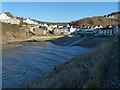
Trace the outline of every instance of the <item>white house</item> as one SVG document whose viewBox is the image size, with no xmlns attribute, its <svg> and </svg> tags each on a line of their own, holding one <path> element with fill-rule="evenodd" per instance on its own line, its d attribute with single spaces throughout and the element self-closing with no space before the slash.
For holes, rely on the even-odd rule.
<svg viewBox="0 0 120 90">
<path fill-rule="evenodd" d="M 5 13 L 1 13 L 3 14 L 0 14 L 0 21 L 6 23 L 15 24 L 19 25 L 17 24 L 20 24 L 20 20 L 18 19 L 7 16 Z"/>
<path fill-rule="evenodd" d="M 100 27 L 98 26 L 94 26 L 94 29 L 98 29 Z"/>
<path fill-rule="evenodd" d="M 44 27 L 48 28 L 48 25 L 46 23 L 42 26 L 46 26 Z"/>
<path fill-rule="evenodd" d="M 55 25 L 52 25 L 53 28 L 57 28 L 59 26 Z"/>
<path fill-rule="evenodd" d="M 48 30 L 52 31 L 53 29 L 57 28 L 57 25 L 50 25 L 49 27 L 48 25 Z"/>
<path fill-rule="evenodd" d="M 68 24 L 65 26 L 68 28 L 70 28 L 70 25 Z"/>
<path fill-rule="evenodd" d="M 100 24 L 99 28 L 103 28 L 102 24 L 101 26 Z"/>
<path fill-rule="evenodd" d="M 11 22 L 9 23 L 14 24 L 20 25 L 18 24 L 20 24 L 20 20 L 19 20 L 15 18 L 11 18 Z"/>
<path fill-rule="evenodd" d="M 37 22 L 32 20 L 29 18 L 26 19 L 22 21 L 25 23 L 30 24 L 38 25 L 38 23 Z"/>
<path fill-rule="evenodd" d="M 63 25 L 59 25 L 58 28 L 60 29 L 64 27 Z"/>
<path fill-rule="evenodd" d="M 52 25 L 50 25 L 49 27 L 48 25 L 48 30 L 52 31 L 53 29 Z"/>
<path fill-rule="evenodd" d="M 4 13 L 3 13 L 1 14 L 0 15 L 0 20 L 9 19 L 11 18 L 9 17 Z"/>
<path fill-rule="evenodd" d="M 109 28 L 112 28 L 111 24 L 110 26 L 109 24 Z"/>
<path fill-rule="evenodd" d="M 76 31 L 76 28 L 74 28 L 71 26 L 69 30 L 70 32 L 71 33 L 72 33 Z"/>
<path fill-rule="evenodd" d="M 109 15 L 108 18 L 116 18 L 115 15 Z"/>
<path fill-rule="evenodd" d="M 0 21 L 6 23 L 10 23 L 10 19 L 12 18 L 8 17 L 5 13 L 1 13 L 3 14 L 0 14 Z"/>
</svg>

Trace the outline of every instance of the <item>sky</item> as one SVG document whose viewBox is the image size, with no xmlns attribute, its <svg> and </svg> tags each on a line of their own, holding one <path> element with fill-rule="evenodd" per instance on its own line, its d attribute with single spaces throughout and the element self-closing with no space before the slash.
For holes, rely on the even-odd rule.
<svg viewBox="0 0 120 90">
<path fill-rule="evenodd" d="M 23 17 L 28 18 L 30 18 L 42 21 L 53 22 L 68 22 L 76 20 L 83 18 L 95 16 L 99 16 L 107 14 L 110 14 L 112 12 L 117 12 L 118 10 L 118 3 L 116 2 L 3 2 L 2 5 L 2 12 L 9 12 L 15 16 Z"/>
</svg>

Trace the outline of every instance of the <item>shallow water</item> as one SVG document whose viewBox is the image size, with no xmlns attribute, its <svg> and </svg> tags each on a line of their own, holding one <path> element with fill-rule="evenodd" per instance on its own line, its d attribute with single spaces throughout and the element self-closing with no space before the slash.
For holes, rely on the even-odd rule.
<svg viewBox="0 0 120 90">
<path fill-rule="evenodd" d="M 44 72 L 46 72 L 54 67 L 55 64 L 63 62 L 72 58 L 80 54 L 81 53 L 88 51 L 88 49 L 77 46 L 69 47 L 58 46 L 49 42 L 26 42 L 21 44 L 16 47 L 12 46 L 12 48 L 3 50 L 2 59 L 2 84 L 3 88 L 13 88 L 18 87 L 22 83 L 26 81 L 32 80 L 36 76 L 41 73 Z"/>
</svg>

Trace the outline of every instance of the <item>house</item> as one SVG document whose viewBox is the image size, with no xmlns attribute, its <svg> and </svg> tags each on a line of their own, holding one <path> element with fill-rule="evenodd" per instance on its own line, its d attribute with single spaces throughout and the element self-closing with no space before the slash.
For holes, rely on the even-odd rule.
<svg viewBox="0 0 120 90">
<path fill-rule="evenodd" d="M 114 30 L 114 35 L 118 35 L 120 28 L 120 24 L 113 26 Z"/>
<path fill-rule="evenodd" d="M 52 25 L 50 25 L 49 27 L 48 25 L 48 30 L 52 31 L 53 29 Z"/>
<path fill-rule="evenodd" d="M 25 23 L 30 24 L 38 25 L 38 23 L 37 22 L 32 20 L 29 18 L 26 19 L 22 21 Z"/>
<path fill-rule="evenodd" d="M 102 24 L 101 26 L 100 24 L 99 28 L 103 28 Z"/>
<path fill-rule="evenodd" d="M 93 24 L 90 28 L 90 29 L 94 29 L 95 26 Z"/>
<path fill-rule="evenodd" d="M 72 25 L 69 30 L 70 33 L 72 33 L 76 31 L 76 28 L 72 28 L 74 27 Z"/>
<path fill-rule="evenodd" d="M 62 25 L 58 25 L 58 28 L 61 29 L 65 26 Z"/>
<path fill-rule="evenodd" d="M 111 24 L 110 26 L 109 24 L 108 28 L 112 28 Z"/>
<path fill-rule="evenodd" d="M 100 35 L 109 36 L 113 36 L 114 34 L 114 29 L 112 28 L 100 28 L 98 31 L 99 36 Z"/>
<path fill-rule="evenodd" d="M 91 31 L 86 31 L 85 34 L 88 35 L 93 35 L 97 32 L 93 30 Z"/>
<path fill-rule="evenodd" d="M 76 34 L 79 35 L 85 35 L 89 36 L 93 35 L 93 36 L 97 33 L 97 29 L 93 30 L 89 29 L 79 29 L 79 32 L 77 29 Z"/>
<path fill-rule="evenodd" d="M 53 28 L 57 28 L 59 26 L 57 25 L 52 25 Z"/>
<path fill-rule="evenodd" d="M 98 26 L 94 26 L 93 29 L 98 29 L 100 27 Z"/>
<path fill-rule="evenodd" d="M 11 24 L 15 24 L 19 25 L 20 24 L 20 20 L 16 19 L 17 18 L 12 18 L 10 22 Z"/>
<path fill-rule="evenodd" d="M 45 23 L 43 26 L 47 28 L 48 28 L 48 25 Z"/>
<path fill-rule="evenodd" d="M 69 28 L 71 27 L 70 24 L 67 24 L 66 27 Z"/>
<path fill-rule="evenodd" d="M 0 21 L 6 23 L 10 23 L 10 19 L 12 18 L 8 17 L 5 13 L 1 13 L 3 14 L 0 14 Z"/>
<path fill-rule="evenodd" d="M 48 25 L 48 30 L 51 31 L 56 28 L 57 28 L 57 25 L 50 25 L 49 27 Z"/>
<path fill-rule="evenodd" d="M 0 21 L 6 23 L 15 24 L 19 25 L 20 24 L 20 20 L 18 19 L 7 16 L 5 13 L 1 13 L 3 14 L 0 14 Z"/>
<path fill-rule="evenodd" d="M 45 26 L 40 26 L 38 27 L 45 30 L 49 29 Z"/>
<path fill-rule="evenodd" d="M 0 20 L 9 19 L 11 18 L 9 17 L 4 13 L 3 13 L 1 14 L 0 15 Z"/>
</svg>

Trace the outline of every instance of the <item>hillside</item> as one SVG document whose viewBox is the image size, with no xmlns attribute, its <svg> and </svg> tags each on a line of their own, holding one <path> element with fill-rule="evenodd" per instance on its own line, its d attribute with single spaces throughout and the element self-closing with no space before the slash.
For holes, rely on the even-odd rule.
<svg viewBox="0 0 120 90">
<path fill-rule="evenodd" d="M 13 18 L 14 16 L 9 12 L 4 12 L 6 15 Z"/>
<path fill-rule="evenodd" d="M 110 14 L 102 16 L 91 17 L 85 18 L 78 20 L 70 22 L 70 24 L 76 27 L 90 26 L 95 25 L 101 25 L 105 27 L 109 25 L 114 25 L 118 24 L 120 16 L 120 12 L 115 12 Z"/>
<path fill-rule="evenodd" d="M 89 26 L 96 25 L 101 25 L 105 27 L 109 25 L 114 25 L 118 24 L 120 16 L 120 12 L 114 12 L 112 13 L 107 15 L 99 16 L 89 17 L 74 21 L 68 22 L 46 22 L 38 20 L 32 19 L 31 20 L 35 21 L 40 24 L 48 23 L 46 24 L 50 25 L 53 24 L 53 25 L 57 24 L 58 25 L 65 25 L 69 23 L 74 26 L 77 27 Z M 20 20 L 21 25 L 22 24 L 26 24 L 21 21 L 24 21 L 22 20 L 26 18 L 22 17 L 14 16 L 9 12 L 6 12 L 4 13 L 8 15 L 6 16 L 13 17 L 11 18 L 15 17 Z"/>
<path fill-rule="evenodd" d="M 86 25 L 87 26 L 97 25 L 101 25 L 105 27 L 109 25 L 114 25 L 118 24 L 118 23 L 120 19 L 120 12 L 116 12 L 106 15 L 102 16 L 98 16 L 89 18 L 84 18 L 76 21 L 68 22 L 55 22 L 57 23 L 53 22 L 45 22 L 33 19 L 31 19 L 29 20 L 35 21 L 39 24 L 42 24 L 47 23 L 49 25 L 56 25 L 54 24 L 61 25 L 65 25 L 69 23 L 75 27 L 82 27 Z M 19 25 L 15 25 L 7 23 L 2 23 L 2 31 L 3 41 L 13 40 L 16 39 L 20 39 L 27 38 L 30 36 L 26 36 L 26 31 L 24 31 L 28 29 L 27 26 L 28 28 L 29 24 L 23 22 L 23 20 L 26 18 L 22 17 L 14 16 L 10 13 L 8 12 L 4 12 L 8 17 L 13 18 L 14 18 L 14 17 L 20 21 L 20 24 Z"/>
<path fill-rule="evenodd" d="M 6 42 L 12 40 L 19 39 L 23 40 L 22 39 L 27 38 L 30 36 L 26 35 L 26 33 L 24 29 L 20 29 L 20 26 L 16 25 L 9 24 L 3 23 L 2 24 L 2 38 L 3 42 Z"/>
</svg>

